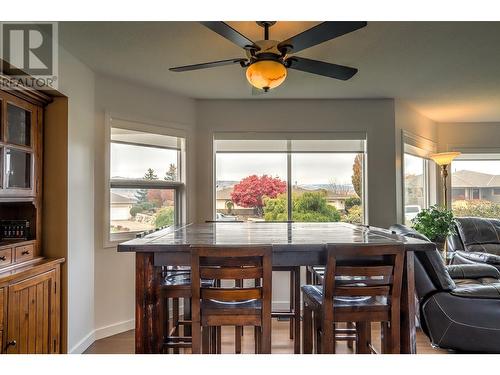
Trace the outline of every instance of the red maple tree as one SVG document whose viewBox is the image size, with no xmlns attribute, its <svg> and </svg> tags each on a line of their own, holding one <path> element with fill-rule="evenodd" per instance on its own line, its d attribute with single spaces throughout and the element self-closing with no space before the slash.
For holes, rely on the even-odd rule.
<svg viewBox="0 0 500 375">
<path fill-rule="evenodd" d="M 264 197 L 275 198 L 280 194 L 286 192 L 287 188 L 287 184 L 278 178 L 274 178 L 267 175 L 258 176 L 256 175 L 252 175 L 243 179 L 237 184 L 235 185 L 231 194 L 231 198 L 234 203 L 242 207 L 255 208 L 259 216 L 263 214 Z"/>
<path fill-rule="evenodd" d="M 147 201 L 151 202 L 152 203 L 157 207 L 161 207 L 165 205 L 171 205 L 167 203 L 173 203 L 174 199 L 174 191 L 169 189 L 170 190 L 158 189 L 152 189 L 147 191 Z"/>
</svg>

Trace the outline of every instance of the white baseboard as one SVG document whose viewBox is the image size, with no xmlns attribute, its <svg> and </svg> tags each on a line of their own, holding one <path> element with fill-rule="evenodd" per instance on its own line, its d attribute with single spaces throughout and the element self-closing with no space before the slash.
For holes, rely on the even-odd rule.
<svg viewBox="0 0 500 375">
<path fill-rule="evenodd" d="M 88 347 L 94 343 L 95 339 L 95 331 L 92 331 L 80 341 L 72 348 L 68 351 L 68 354 L 82 354 Z"/>
<path fill-rule="evenodd" d="M 106 326 L 99 328 L 95 329 L 95 340 L 97 340 L 118 334 L 124 332 L 131 330 L 135 328 L 135 319 L 131 319 L 125 321 L 119 322 Z"/>
<path fill-rule="evenodd" d="M 91 332 L 86 336 L 72 348 L 67 352 L 70 354 L 81 354 L 97 340 L 101 339 L 134 329 L 135 325 L 135 319 L 124 321 L 116 323 L 96 329 Z"/>
</svg>

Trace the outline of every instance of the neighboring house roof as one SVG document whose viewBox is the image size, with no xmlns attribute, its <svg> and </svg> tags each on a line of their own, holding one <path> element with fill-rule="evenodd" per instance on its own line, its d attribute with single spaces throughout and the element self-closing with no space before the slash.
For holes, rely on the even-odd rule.
<svg viewBox="0 0 500 375">
<path fill-rule="evenodd" d="M 495 175 L 465 170 L 454 172 L 452 174 L 452 187 L 456 188 L 477 187 L 483 188 L 490 187 L 500 187 L 500 175 Z"/>
<path fill-rule="evenodd" d="M 136 202 L 136 199 L 125 196 L 112 192 L 111 191 L 110 201 L 111 199 L 111 204 L 132 204 Z"/>
</svg>

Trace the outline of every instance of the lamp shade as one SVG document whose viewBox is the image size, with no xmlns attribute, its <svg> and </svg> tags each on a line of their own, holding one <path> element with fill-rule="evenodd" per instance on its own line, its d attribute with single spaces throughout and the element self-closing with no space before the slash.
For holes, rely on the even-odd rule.
<svg viewBox="0 0 500 375">
<path fill-rule="evenodd" d="M 287 74 L 287 69 L 282 63 L 271 60 L 262 60 L 254 63 L 249 66 L 246 71 L 246 75 L 247 79 L 251 85 L 259 89 L 268 90 L 276 87 L 282 84 L 286 78 Z"/>
<path fill-rule="evenodd" d="M 435 163 L 441 166 L 450 164 L 453 160 L 461 154 L 460 152 L 446 152 L 442 153 L 439 153 L 431 154 L 430 157 Z"/>
</svg>

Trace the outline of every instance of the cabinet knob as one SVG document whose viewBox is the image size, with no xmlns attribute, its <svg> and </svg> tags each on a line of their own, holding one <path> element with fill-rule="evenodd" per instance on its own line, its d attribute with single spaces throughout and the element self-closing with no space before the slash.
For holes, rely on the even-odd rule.
<svg viewBox="0 0 500 375">
<path fill-rule="evenodd" d="M 7 351 L 10 346 L 15 347 L 17 345 L 17 341 L 15 340 L 11 340 L 13 341 L 7 342 L 5 349 L 6 349 Z"/>
<path fill-rule="evenodd" d="M 27 255 L 31 253 L 27 250 L 23 250 L 25 251 L 22 251 L 21 255 Z"/>
<path fill-rule="evenodd" d="M 0 256 L 0 261 L 6 261 L 6 256 Z"/>
</svg>

